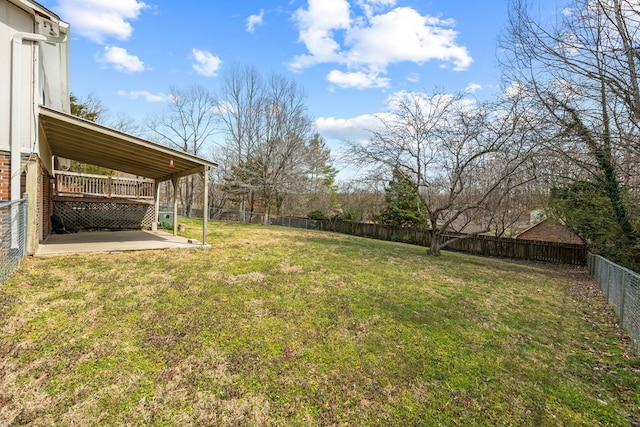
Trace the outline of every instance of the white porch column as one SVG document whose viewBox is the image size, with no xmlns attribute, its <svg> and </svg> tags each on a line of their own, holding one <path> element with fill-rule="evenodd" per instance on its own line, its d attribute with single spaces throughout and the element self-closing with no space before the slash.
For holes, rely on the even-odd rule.
<svg viewBox="0 0 640 427">
<path fill-rule="evenodd" d="M 208 202 L 208 181 L 209 183 L 208 174 L 209 169 L 208 165 L 203 167 L 204 172 L 203 183 L 204 183 L 203 200 L 203 231 L 202 244 L 205 245 L 207 244 L 208 224 L 209 215 Z"/>
<path fill-rule="evenodd" d="M 157 227 L 159 216 L 160 189 L 161 184 L 158 180 L 154 180 L 154 219 L 152 222 L 152 231 L 157 231 Z"/>
<path fill-rule="evenodd" d="M 175 236 L 177 235 L 178 221 L 177 217 L 178 207 L 178 196 L 179 178 L 174 178 L 173 180 L 172 178 L 173 188 L 173 235 Z"/>
</svg>

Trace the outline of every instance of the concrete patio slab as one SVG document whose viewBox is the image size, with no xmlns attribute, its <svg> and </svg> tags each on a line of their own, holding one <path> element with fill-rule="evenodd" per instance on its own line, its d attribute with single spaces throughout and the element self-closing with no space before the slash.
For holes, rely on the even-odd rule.
<svg viewBox="0 0 640 427">
<path fill-rule="evenodd" d="M 209 247 L 194 239 L 189 239 L 160 231 L 155 232 L 140 230 L 133 230 L 129 231 L 102 231 L 82 232 L 71 234 L 51 234 L 41 243 L 35 255 L 36 257 L 59 256 L 78 254 L 107 253 L 113 252 L 186 248 L 198 248 Z"/>
</svg>

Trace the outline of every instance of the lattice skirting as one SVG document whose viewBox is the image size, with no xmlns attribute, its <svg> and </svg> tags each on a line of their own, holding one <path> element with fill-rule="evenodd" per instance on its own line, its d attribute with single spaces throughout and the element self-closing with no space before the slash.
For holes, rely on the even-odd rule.
<svg viewBox="0 0 640 427">
<path fill-rule="evenodd" d="M 151 228 L 154 220 L 154 205 L 148 203 L 116 201 L 70 200 L 54 200 L 54 212 L 59 215 L 65 224 L 71 223 L 81 229 L 130 229 Z"/>
</svg>

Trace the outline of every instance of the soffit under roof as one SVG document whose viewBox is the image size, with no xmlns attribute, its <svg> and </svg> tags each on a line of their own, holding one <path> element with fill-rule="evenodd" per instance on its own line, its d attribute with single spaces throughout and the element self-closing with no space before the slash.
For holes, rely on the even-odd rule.
<svg viewBox="0 0 640 427">
<path fill-rule="evenodd" d="M 118 131 L 44 106 L 40 106 L 39 124 L 53 155 L 124 172 L 161 181 L 182 177 L 201 172 L 207 167 L 218 167 L 217 163 Z"/>
</svg>

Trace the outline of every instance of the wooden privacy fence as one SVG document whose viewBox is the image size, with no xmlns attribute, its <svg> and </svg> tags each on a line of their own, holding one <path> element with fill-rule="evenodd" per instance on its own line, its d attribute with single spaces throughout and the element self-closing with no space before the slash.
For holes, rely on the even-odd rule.
<svg viewBox="0 0 640 427">
<path fill-rule="evenodd" d="M 587 250 L 585 245 L 513 239 L 514 238 L 501 238 L 485 235 L 467 236 L 461 233 L 446 233 L 442 235 L 443 243 L 454 239 L 444 249 L 478 255 L 576 265 L 585 265 L 587 258 Z M 431 235 L 429 231 L 412 228 L 407 228 L 376 224 L 339 221 L 323 220 L 320 229 L 364 237 L 429 246 L 431 241 Z"/>
</svg>

